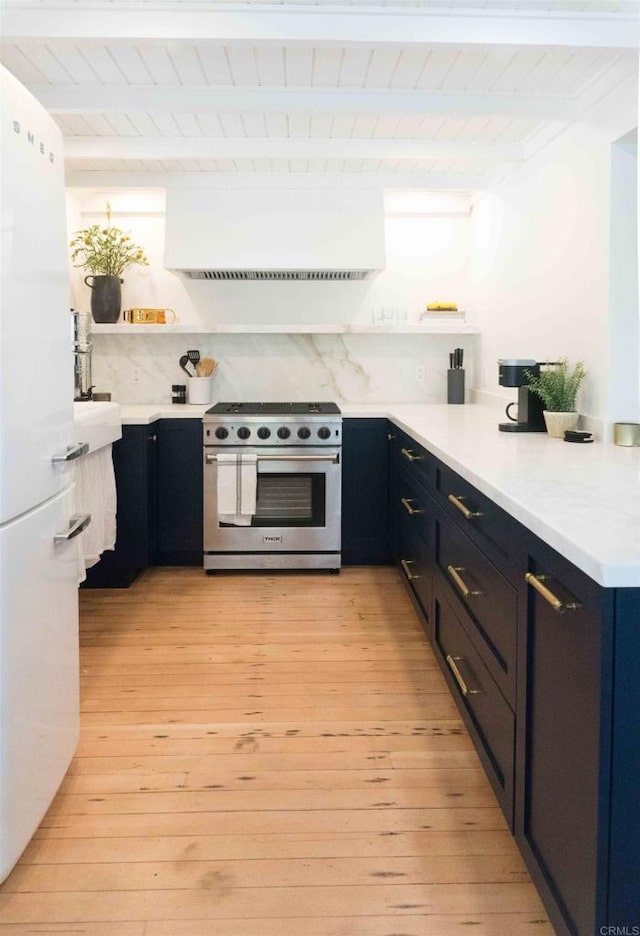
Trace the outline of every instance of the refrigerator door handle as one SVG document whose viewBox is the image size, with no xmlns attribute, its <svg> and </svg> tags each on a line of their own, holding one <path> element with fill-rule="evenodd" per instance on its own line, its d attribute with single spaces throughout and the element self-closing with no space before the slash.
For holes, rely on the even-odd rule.
<svg viewBox="0 0 640 936">
<path fill-rule="evenodd" d="M 89 452 L 89 444 L 84 442 L 77 442 L 70 446 L 69 446 L 64 454 L 51 456 L 54 463 L 66 463 L 81 458 Z"/>
<path fill-rule="evenodd" d="M 65 543 L 74 538 L 86 529 L 91 524 L 91 513 L 75 514 L 71 516 L 68 530 L 63 533 L 55 534 L 53 538 L 55 544 Z"/>
</svg>

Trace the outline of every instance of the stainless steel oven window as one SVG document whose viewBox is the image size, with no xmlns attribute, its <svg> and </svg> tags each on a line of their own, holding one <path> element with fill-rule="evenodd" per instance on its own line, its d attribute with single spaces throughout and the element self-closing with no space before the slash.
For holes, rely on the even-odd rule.
<svg viewBox="0 0 640 936">
<path fill-rule="evenodd" d="M 325 525 L 326 483 L 325 473 L 292 474 L 288 473 L 259 473 L 257 479 L 256 513 L 251 523 L 251 527 L 321 527 Z M 230 526 L 228 523 L 220 526 Z"/>
</svg>

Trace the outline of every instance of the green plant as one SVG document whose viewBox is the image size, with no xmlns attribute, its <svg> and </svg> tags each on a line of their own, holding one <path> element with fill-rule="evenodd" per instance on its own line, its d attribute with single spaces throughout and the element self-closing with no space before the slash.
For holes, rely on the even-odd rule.
<svg viewBox="0 0 640 936">
<path fill-rule="evenodd" d="M 71 256 L 74 266 L 83 267 L 94 275 L 120 275 L 130 264 L 148 265 L 149 261 L 140 247 L 132 243 L 130 236 L 111 224 L 111 208 L 107 202 L 106 208 L 107 226 L 96 224 L 75 233 L 70 243 L 72 249 Z"/>
<path fill-rule="evenodd" d="M 547 369 L 541 370 L 539 376 L 532 375 L 530 371 L 524 371 L 528 381 L 527 388 L 542 398 L 546 411 L 557 412 L 576 412 L 576 397 L 580 386 L 587 374 L 583 361 L 579 361 L 570 369 L 567 359 L 560 359 L 557 363 L 548 366 Z"/>
</svg>

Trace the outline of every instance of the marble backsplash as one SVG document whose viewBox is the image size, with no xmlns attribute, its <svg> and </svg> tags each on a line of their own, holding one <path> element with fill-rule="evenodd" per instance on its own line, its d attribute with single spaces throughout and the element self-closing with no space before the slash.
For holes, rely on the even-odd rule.
<svg viewBox="0 0 640 936">
<path fill-rule="evenodd" d="M 455 346 L 464 348 L 467 390 L 473 385 L 474 337 L 469 335 L 361 334 L 195 334 L 139 335 L 93 335 L 93 382 L 96 391 L 111 392 L 113 400 L 122 403 L 165 403 L 170 401 L 172 384 L 184 384 L 187 380 L 177 361 L 187 350 L 197 348 L 201 355 L 215 358 L 219 363 L 212 385 L 212 400 L 334 400 L 339 403 L 413 402 L 446 403 L 446 373 L 450 352 Z"/>
</svg>

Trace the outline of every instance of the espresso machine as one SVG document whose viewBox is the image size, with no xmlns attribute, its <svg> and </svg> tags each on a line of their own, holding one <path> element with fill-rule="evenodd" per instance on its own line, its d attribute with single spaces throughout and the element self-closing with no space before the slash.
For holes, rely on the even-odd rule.
<svg viewBox="0 0 640 936">
<path fill-rule="evenodd" d="M 528 389 L 529 375 L 534 378 L 539 376 L 541 363 L 528 359 L 499 359 L 499 386 L 518 387 L 518 401 L 510 403 L 506 408 L 506 414 L 510 422 L 499 423 L 499 430 L 506 432 L 542 432 L 547 431 L 543 415 L 543 401 L 539 396 Z M 512 416 L 510 412 L 513 406 L 517 406 L 517 417 Z"/>
</svg>

